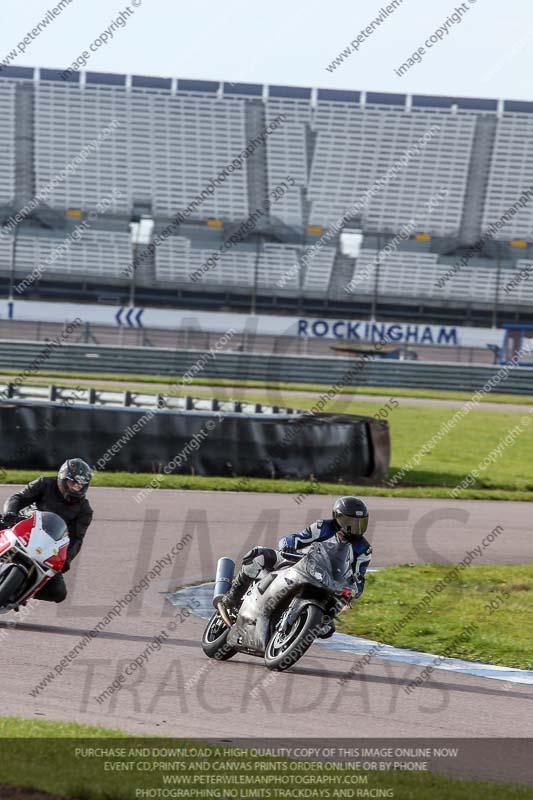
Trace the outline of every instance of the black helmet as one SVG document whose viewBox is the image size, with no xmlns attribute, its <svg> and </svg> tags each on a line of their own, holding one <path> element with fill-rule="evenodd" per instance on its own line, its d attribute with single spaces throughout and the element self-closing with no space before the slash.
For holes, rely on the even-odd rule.
<svg viewBox="0 0 533 800">
<path fill-rule="evenodd" d="M 57 484 L 60 492 L 67 501 L 71 502 L 78 502 L 85 498 L 92 475 L 91 469 L 87 463 L 79 458 L 65 460 L 58 473 Z"/>
<path fill-rule="evenodd" d="M 333 516 L 344 538 L 349 541 L 354 541 L 365 534 L 368 526 L 369 513 L 366 504 L 360 499 L 354 496 L 345 496 L 336 500 L 333 509 Z"/>
</svg>

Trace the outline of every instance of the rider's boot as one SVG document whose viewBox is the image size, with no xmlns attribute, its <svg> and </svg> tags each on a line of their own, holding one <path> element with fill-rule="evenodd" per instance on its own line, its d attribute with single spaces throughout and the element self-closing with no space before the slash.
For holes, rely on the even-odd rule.
<svg viewBox="0 0 533 800">
<path fill-rule="evenodd" d="M 226 609 L 231 612 L 236 612 L 239 608 L 243 598 L 253 581 L 253 579 L 246 574 L 242 568 L 232 582 L 231 586 L 227 593 L 223 596 L 222 601 Z"/>
</svg>

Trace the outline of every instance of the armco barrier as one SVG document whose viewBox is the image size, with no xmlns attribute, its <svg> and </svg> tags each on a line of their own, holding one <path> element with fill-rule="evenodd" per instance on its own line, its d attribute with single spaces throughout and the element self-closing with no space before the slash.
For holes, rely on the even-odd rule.
<svg viewBox="0 0 533 800">
<path fill-rule="evenodd" d="M 388 423 L 366 417 L 341 414 L 253 414 L 204 411 L 183 411 L 85 406 L 69 408 L 56 403 L 7 400 L 0 404 L 0 467 L 42 470 L 56 469 L 58 463 L 76 454 L 100 470 L 217 476 L 293 478 L 349 483 L 363 479 L 377 480 L 387 475 L 390 453 Z"/>
<path fill-rule="evenodd" d="M 132 373 L 162 376 L 179 382 L 182 375 L 196 365 L 200 365 L 196 373 L 203 378 L 217 378 L 260 381 L 272 383 L 283 382 L 315 383 L 329 385 L 344 381 L 348 385 L 443 389 L 477 391 L 502 368 L 496 365 L 492 366 L 454 363 L 374 360 L 363 361 L 355 358 L 269 355 L 253 353 L 220 352 L 212 355 L 202 351 L 179 351 L 159 348 L 102 346 L 75 344 L 65 344 L 54 349 L 45 360 L 41 360 L 39 370 L 56 370 L 116 374 Z M 32 365 L 43 351 L 44 343 L 1 340 L 0 345 L 0 369 L 16 369 L 21 375 L 26 368 L 29 372 L 28 379 L 37 372 L 31 372 Z M 533 368 L 516 366 L 493 390 L 513 394 L 533 394 Z"/>
<path fill-rule="evenodd" d="M 49 385 L 25 381 L 18 384 L 8 380 L 0 381 L 0 403 L 12 400 L 33 403 L 51 402 L 70 407 L 89 405 L 109 407 L 127 407 L 147 409 L 166 409 L 178 411 L 214 411 L 242 413 L 281 414 L 290 414 L 295 413 L 293 408 L 241 400 L 218 398 L 195 397 L 185 393 L 167 392 L 133 391 L 129 389 L 115 390 L 86 387 L 77 387 L 74 383 L 66 386 Z"/>
</svg>

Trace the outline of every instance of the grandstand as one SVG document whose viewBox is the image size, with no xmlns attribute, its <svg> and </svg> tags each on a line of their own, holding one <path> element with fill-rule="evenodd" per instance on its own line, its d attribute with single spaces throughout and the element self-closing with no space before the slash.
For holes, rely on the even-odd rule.
<svg viewBox="0 0 533 800">
<path fill-rule="evenodd" d="M 533 259 L 533 187 L 533 103 L 227 83 L 86 72 L 62 79 L 59 70 L 6 67 L 0 75 L 0 128 L 4 147 L 0 161 L 0 285 L 9 294 L 39 265 L 46 264 L 39 279 L 24 287 L 24 296 L 137 302 L 247 309 L 253 293 L 258 308 L 329 313 L 367 313 L 397 319 L 415 317 L 459 321 L 525 321 L 533 299 L 532 281 L 522 281 L 505 291 L 513 276 Z M 52 260 L 53 252 L 83 221 L 87 228 Z M 150 238 L 140 242 L 135 224 L 141 219 L 151 221 Z M 223 248 L 222 256 L 194 282 L 190 277 Z M 346 249 L 345 235 L 357 233 L 361 244 L 355 253 Z M 238 234 L 258 209 L 261 218 Z M 102 211 L 102 198 L 111 198 Z"/>
</svg>

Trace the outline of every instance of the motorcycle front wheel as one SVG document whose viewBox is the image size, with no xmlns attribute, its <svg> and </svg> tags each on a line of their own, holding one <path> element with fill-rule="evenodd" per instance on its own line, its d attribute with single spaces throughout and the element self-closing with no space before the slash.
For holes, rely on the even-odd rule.
<svg viewBox="0 0 533 800">
<path fill-rule="evenodd" d="M 218 612 L 215 612 L 211 618 L 204 632 L 202 639 L 202 647 L 205 654 L 210 658 L 222 661 L 228 660 L 234 656 L 238 651 L 226 644 L 227 636 L 230 630 Z"/>
<path fill-rule="evenodd" d="M 23 568 L 17 564 L 13 564 L 6 567 L 0 574 L 0 607 L 4 607 L 12 603 L 16 602 L 18 596 L 21 588 L 26 578 L 26 573 Z"/>
<path fill-rule="evenodd" d="M 275 630 L 268 643 L 265 654 L 265 664 L 270 670 L 283 671 L 293 666 L 307 651 L 317 636 L 313 629 L 321 627 L 324 612 L 315 605 L 307 605 L 302 608 L 300 613 L 289 630 L 284 633 Z"/>
</svg>

